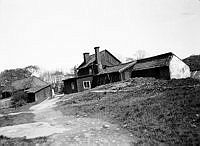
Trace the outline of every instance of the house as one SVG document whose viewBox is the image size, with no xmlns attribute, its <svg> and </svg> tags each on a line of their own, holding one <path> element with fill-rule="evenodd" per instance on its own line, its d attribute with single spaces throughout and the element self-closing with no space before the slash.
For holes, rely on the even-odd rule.
<svg viewBox="0 0 200 146">
<path fill-rule="evenodd" d="M 141 59 L 136 61 L 132 61 L 127 63 L 122 63 L 113 57 L 114 63 L 110 64 L 103 63 L 98 63 L 98 56 L 91 59 L 89 55 L 88 54 L 84 55 L 84 62 L 79 66 L 78 71 L 78 76 L 77 78 L 73 78 L 66 80 L 64 80 L 64 93 L 66 94 L 78 92 L 82 91 L 101 85 L 114 82 L 125 80 L 136 77 L 153 77 L 159 79 L 171 79 L 176 78 L 174 79 L 185 78 L 190 77 L 190 70 L 189 66 L 184 63 L 181 59 L 172 53 L 170 52 L 171 53 L 167 53 L 147 58 Z M 95 54 L 98 54 L 98 49 L 95 48 Z"/>
<path fill-rule="evenodd" d="M 104 51 L 99 52 L 99 47 L 95 47 L 94 50 L 95 50 L 95 54 L 90 55 L 89 53 L 83 53 L 83 56 L 84 60 L 81 64 L 77 69 L 77 77 L 63 80 L 64 84 L 64 93 L 67 94 L 72 93 L 79 92 L 90 89 L 91 88 L 96 86 L 92 84 L 94 76 L 95 76 L 104 70 L 105 68 L 121 64 L 121 61 L 119 60 L 107 50 L 102 50 Z"/>
<path fill-rule="evenodd" d="M 34 76 L 30 76 L 32 77 L 21 79 L 23 80 L 19 80 L 12 82 L 10 86 L 5 88 L 2 93 L 3 98 L 9 98 L 13 96 L 16 93 L 20 91 L 22 91 L 28 95 L 28 101 L 31 102 L 39 102 L 47 98 L 52 96 L 52 92 L 50 84 L 49 84 Z"/>
</svg>

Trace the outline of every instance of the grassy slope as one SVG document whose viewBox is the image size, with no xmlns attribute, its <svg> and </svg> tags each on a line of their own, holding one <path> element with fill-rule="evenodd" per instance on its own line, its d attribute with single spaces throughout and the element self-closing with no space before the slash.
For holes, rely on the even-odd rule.
<svg viewBox="0 0 200 146">
<path fill-rule="evenodd" d="M 115 87 L 119 91 L 116 93 L 101 93 L 85 92 L 78 94 L 74 94 L 72 99 L 59 103 L 64 106 L 58 108 L 65 114 L 87 115 L 93 117 L 97 115 L 101 115 L 101 118 L 104 117 L 113 122 L 130 131 L 134 135 L 140 138 L 139 144 L 145 143 L 156 144 L 162 143 L 171 144 L 195 144 L 200 143 L 200 83 L 196 80 L 191 79 L 173 80 L 170 81 L 158 80 L 150 78 L 136 78 L 126 82 L 131 83 L 124 87 Z M 117 84 L 104 85 L 100 89 L 108 89 L 113 88 Z"/>
</svg>

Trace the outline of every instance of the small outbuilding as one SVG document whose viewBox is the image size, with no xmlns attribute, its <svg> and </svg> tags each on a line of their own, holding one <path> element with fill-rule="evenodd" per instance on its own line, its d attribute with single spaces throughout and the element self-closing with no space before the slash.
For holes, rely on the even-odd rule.
<svg viewBox="0 0 200 146">
<path fill-rule="evenodd" d="M 52 96 L 52 92 L 51 85 L 34 76 L 30 76 L 32 77 L 21 79 L 23 80 L 19 80 L 12 82 L 10 86 L 5 88 L 5 90 L 3 90 L 2 95 L 4 99 L 12 97 L 15 93 L 19 92 L 23 92 L 22 91 L 28 95 L 28 101 L 31 102 L 39 102 L 47 98 Z"/>
<path fill-rule="evenodd" d="M 137 77 L 154 77 L 158 79 L 177 79 L 190 77 L 190 69 L 188 65 L 184 63 L 181 59 L 174 54 L 170 52 L 168 53 L 167 53 L 151 57 L 143 59 L 137 60 L 137 61 L 132 70 L 131 76 L 132 78 Z"/>
</svg>

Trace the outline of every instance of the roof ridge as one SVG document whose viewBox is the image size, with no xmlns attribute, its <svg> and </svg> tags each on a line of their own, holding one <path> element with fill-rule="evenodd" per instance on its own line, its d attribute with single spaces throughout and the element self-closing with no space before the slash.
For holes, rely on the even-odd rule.
<svg viewBox="0 0 200 146">
<path fill-rule="evenodd" d="M 177 56 L 171 52 L 167 52 L 169 53 L 166 53 L 158 55 L 153 56 L 140 59 L 136 60 L 137 62 L 146 61 L 156 58 L 162 57 L 163 56 L 164 57 L 166 55 L 170 56 L 173 55 Z"/>
</svg>

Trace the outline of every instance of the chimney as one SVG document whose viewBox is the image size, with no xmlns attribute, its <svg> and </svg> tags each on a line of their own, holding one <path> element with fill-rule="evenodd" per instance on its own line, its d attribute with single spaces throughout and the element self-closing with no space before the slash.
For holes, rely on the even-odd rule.
<svg viewBox="0 0 200 146">
<path fill-rule="evenodd" d="M 95 59 L 98 69 L 98 73 L 103 70 L 101 62 L 101 56 L 99 50 L 100 47 L 96 47 L 94 48 L 95 50 Z"/>
<path fill-rule="evenodd" d="M 83 53 L 84 61 L 84 63 L 88 62 L 89 58 L 89 53 Z"/>
</svg>

